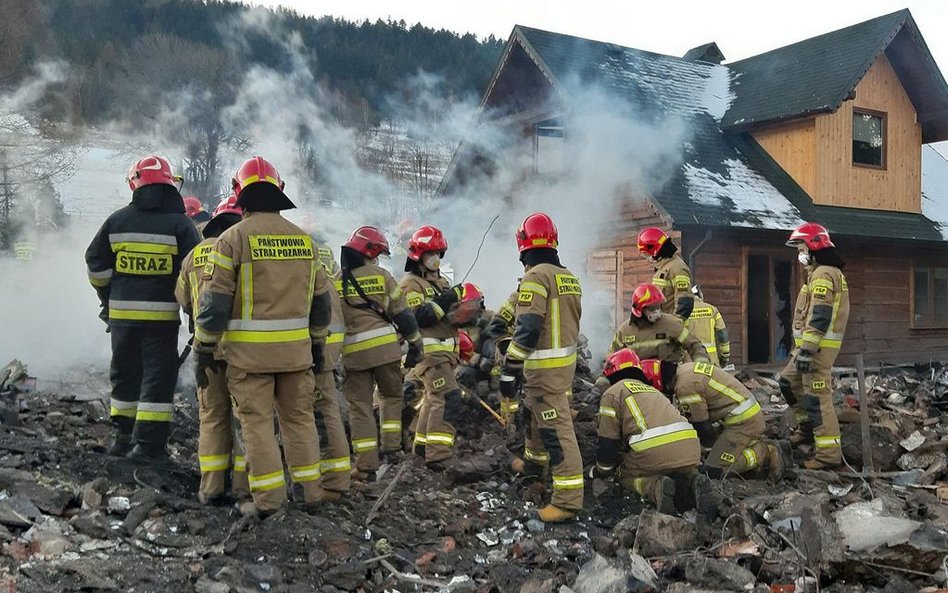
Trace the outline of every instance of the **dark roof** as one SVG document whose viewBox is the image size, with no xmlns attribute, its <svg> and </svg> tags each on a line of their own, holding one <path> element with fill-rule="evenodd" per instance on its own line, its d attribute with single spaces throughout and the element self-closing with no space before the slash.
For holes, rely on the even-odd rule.
<svg viewBox="0 0 948 593">
<path fill-rule="evenodd" d="M 746 129 L 753 126 L 816 114 L 836 111 L 845 100 L 851 98 L 856 86 L 880 55 L 885 52 L 918 112 L 925 143 L 948 139 L 948 88 L 909 11 L 905 9 L 729 64 L 733 79 L 735 97 L 721 123 L 724 128 Z"/>
<path fill-rule="evenodd" d="M 710 42 L 696 47 L 689 50 L 683 55 L 683 59 L 703 61 L 719 64 L 725 60 L 724 55 L 716 43 Z"/>
</svg>

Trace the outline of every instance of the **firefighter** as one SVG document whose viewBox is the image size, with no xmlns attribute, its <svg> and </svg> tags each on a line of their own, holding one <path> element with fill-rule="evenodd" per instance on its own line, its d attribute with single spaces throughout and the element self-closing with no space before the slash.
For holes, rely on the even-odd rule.
<svg viewBox="0 0 948 593">
<path fill-rule="evenodd" d="M 676 315 L 683 320 L 688 320 L 695 302 L 691 293 L 692 275 L 687 265 L 677 253 L 678 249 L 669 236 L 658 227 L 647 227 L 638 234 L 637 245 L 639 252 L 656 269 L 651 283 L 660 288 L 665 298 L 662 307 L 663 312 Z"/>
<path fill-rule="evenodd" d="M 711 363 L 723 368 L 730 366 L 730 345 L 728 332 L 722 316 L 716 307 L 706 302 L 699 287 L 695 285 L 691 288 L 694 300 L 694 307 L 690 316 L 685 324 L 686 329 L 705 346 Z"/>
<path fill-rule="evenodd" d="M 483 292 L 474 283 L 464 283 L 462 287 L 462 296 L 458 304 L 449 314 L 450 321 L 459 328 L 459 339 L 462 332 L 470 343 L 471 352 L 467 358 L 460 361 L 457 371 L 458 381 L 475 391 L 477 383 L 483 381 L 489 381 L 491 377 L 490 373 L 493 367 L 493 358 L 490 362 L 491 366 L 486 371 L 481 369 L 482 356 L 480 352 L 485 336 L 485 331 L 493 314 L 485 308 Z"/>
<path fill-rule="evenodd" d="M 224 501 L 227 473 L 232 469 L 231 488 L 233 496 L 239 500 L 249 498 L 250 494 L 246 473 L 246 463 L 239 432 L 226 382 L 226 363 L 218 348 L 215 354 L 215 363 L 198 376 L 199 430 L 198 453 L 201 476 L 198 497 L 202 504 L 218 504 Z M 237 198 L 233 196 L 223 199 L 202 231 L 205 237 L 184 259 L 174 296 L 191 320 L 199 307 L 199 297 L 202 287 L 203 270 L 217 237 L 226 230 L 241 220 L 243 210 L 236 204 Z"/>
<path fill-rule="evenodd" d="M 339 265 L 336 261 L 332 249 L 329 245 L 327 236 L 320 226 L 316 225 L 309 232 L 310 237 L 313 239 L 318 261 L 332 278 L 339 270 Z"/>
<path fill-rule="evenodd" d="M 611 385 L 600 400 L 597 458 L 588 475 L 592 478 L 614 477 L 624 489 L 635 492 L 655 505 L 660 512 L 668 514 L 681 513 L 697 506 L 700 514 L 710 515 L 715 511 L 710 498 L 711 485 L 709 479 L 696 471 L 701 459 L 700 443 L 695 430 L 662 393 L 651 386 L 641 368 L 639 359 L 634 351 L 623 348 L 611 354 L 606 361 L 603 372 Z"/>
<path fill-rule="evenodd" d="M 316 260 L 310 236 L 280 215 L 280 211 L 296 207 L 283 191 L 284 185 L 274 165 L 256 155 L 240 166 L 233 180 L 234 191 L 245 214 L 242 221 L 225 231 L 217 240 L 204 268 L 205 289 L 201 294 L 195 332 L 195 350 L 198 374 L 214 364 L 213 352 L 220 342 L 227 365 L 227 381 L 242 428 L 253 504 L 241 508 L 242 513 L 268 515 L 282 508 L 287 498 L 284 467 L 274 430 L 274 411 L 279 420 L 285 458 L 293 482 L 300 486 L 307 509 L 325 495 L 320 485 L 320 454 L 313 413 L 314 374 L 323 371 L 325 342 L 331 317 L 330 280 Z"/>
<path fill-rule="evenodd" d="M 440 274 L 440 263 L 449 245 L 440 229 L 432 226 L 423 226 L 413 233 L 409 241 L 405 270 L 408 274 L 402 278 L 400 285 L 418 323 L 423 339 L 423 357 L 417 365 L 417 372 L 425 385 L 424 399 L 418 414 L 414 443 L 414 454 L 424 457 L 428 467 L 437 471 L 444 469 L 448 460 L 453 456 L 457 423 L 461 413 L 461 392 L 454 373 L 458 363 L 458 345 L 457 330 L 448 317 L 449 310 L 464 296 L 461 285 L 453 286 Z"/>
<path fill-rule="evenodd" d="M 195 225 L 199 232 L 202 232 L 204 227 L 212 216 L 205 210 L 202 202 L 197 197 L 191 196 L 183 197 L 186 214 Z"/>
<path fill-rule="evenodd" d="M 633 293 L 632 298 L 630 319 L 619 327 L 608 352 L 612 353 L 622 348 L 633 349 L 640 358 L 654 358 L 679 362 L 686 351 L 693 361 L 709 362 L 709 356 L 701 342 L 686 329 L 683 323 L 678 317 L 663 312 L 661 308 L 665 302 L 665 297 L 660 288 L 653 284 L 646 283 L 638 286 Z"/>
<path fill-rule="evenodd" d="M 323 355 L 322 371 L 315 374 L 316 387 L 313 396 L 313 406 L 321 456 L 320 467 L 324 492 L 322 500 L 326 502 L 340 500 L 344 494 L 349 491 L 351 478 L 351 464 L 349 444 L 341 411 L 336 380 L 336 371 L 341 359 L 346 329 L 341 300 L 336 290 L 330 290 L 331 306 L 331 314 L 329 330 Z"/>
<path fill-rule="evenodd" d="M 513 334 L 516 311 L 516 306 L 519 295 L 519 279 L 518 281 L 518 290 L 513 292 L 492 316 L 483 334 L 483 338 L 480 350 L 480 370 L 484 372 L 493 373 L 498 358 L 502 359 L 506 351 L 501 352 L 500 343 L 508 341 Z M 508 419 L 514 417 L 519 411 L 519 401 L 501 396 L 500 405 L 503 417 Z"/>
<path fill-rule="evenodd" d="M 343 362 L 347 376 L 343 388 L 350 410 L 351 444 L 356 457 L 356 466 L 352 473 L 353 478 L 362 481 L 369 479 L 379 466 L 379 428 L 373 411 L 373 392 L 377 384 L 381 403 L 380 409 L 382 456 L 389 462 L 394 461 L 402 451 L 402 384 L 400 335 L 410 344 L 405 366 L 414 366 L 421 359 L 422 343 L 415 318 L 407 308 L 404 293 L 390 273 L 377 264 L 379 256 L 391 253 L 384 233 L 375 227 L 364 226 L 356 229 L 341 249 L 341 269 L 335 279 L 337 292 L 341 296 L 346 332 L 343 349 Z"/>
<path fill-rule="evenodd" d="M 832 366 L 840 350 L 849 315 L 849 296 L 847 283 L 842 271 L 844 263 L 838 254 L 827 230 L 817 223 L 804 223 L 791 232 L 787 245 L 798 249 L 798 259 L 807 272 L 807 278 L 799 293 L 794 311 L 793 332 L 796 347 L 786 368 L 781 372 L 779 382 L 781 391 L 787 401 L 794 409 L 803 439 L 814 442 L 815 450 L 813 458 L 804 461 L 804 467 L 811 469 L 828 469 L 838 467 L 842 462 L 840 431 L 832 397 Z"/>
<path fill-rule="evenodd" d="M 710 477 L 717 478 L 728 472 L 742 474 L 766 468 L 771 480 L 776 482 L 783 478 L 791 463 L 788 441 L 766 442 L 761 439 L 766 427 L 761 408 L 753 394 L 738 380 L 717 366 L 703 362 L 690 362 L 679 365 L 673 362 L 652 359 L 641 361 L 641 368 L 651 385 L 674 399 L 679 410 L 695 428 L 702 445 L 710 449 L 704 468 Z M 723 427 L 719 434 L 714 427 L 718 422 Z"/>
<path fill-rule="evenodd" d="M 509 399 L 518 399 L 521 386 L 525 396 L 525 415 L 529 419 L 523 460 L 515 459 L 512 466 L 515 471 L 539 478 L 551 466 L 553 491 L 550 503 L 537 511 L 543 522 L 560 522 L 572 519 L 582 506 L 584 485 L 582 461 L 576 439 L 569 404 L 576 364 L 582 291 L 579 280 L 561 264 L 557 253 L 558 232 L 551 218 L 543 213 L 535 213 L 525 218 L 515 235 L 525 273 L 519 288 L 513 338 L 507 349 L 500 381 L 502 395 Z"/>
<path fill-rule="evenodd" d="M 184 205 L 168 160 L 158 156 L 146 156 L 130 167 L 126 180 L 132 192 L 132 202 L 108 217 L 91 242 L 85 255 L 90 281 L 97 291 L 101 304 L 100 317 L 106 321 L 112 344 L 110 413 L 114 430 L 109 454 L 137 459 L 163 458 L 173 412 L 173 397 L 178 369 L 177 341 L 180 318 L 174 290 L 182 259 L 201 241 L 197 231 L 186 215 Z"/>
</svg>

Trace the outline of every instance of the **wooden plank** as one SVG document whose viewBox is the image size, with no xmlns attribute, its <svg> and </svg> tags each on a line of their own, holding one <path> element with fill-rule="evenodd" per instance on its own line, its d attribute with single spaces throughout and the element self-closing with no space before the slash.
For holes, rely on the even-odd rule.
<svg viewBox="0 0 948 593">
<path fill-rule="evenodd" d="M 808 194 L 812 195 L 816 187 L 816 130 L 814 118 L 808 118 L 801 121 L 796 121 L 755 131 L 751 134 L 771 156 Z"/>
</svg>

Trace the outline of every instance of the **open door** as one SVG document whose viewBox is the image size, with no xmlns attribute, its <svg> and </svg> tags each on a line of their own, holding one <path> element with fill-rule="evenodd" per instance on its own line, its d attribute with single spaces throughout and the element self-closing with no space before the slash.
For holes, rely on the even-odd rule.
<svg viewBox="0 0 948 593">
<path fill-rule="evenodd" d="M 793 295 L 795 260 L 786 255 L 762 253 L 747 253 L 746 258 L 746 318 L 745 322 L 747 357 L 748 364 L 767 364 L 785 361 L 793 349 L 792 328 Z"/>
</svg>

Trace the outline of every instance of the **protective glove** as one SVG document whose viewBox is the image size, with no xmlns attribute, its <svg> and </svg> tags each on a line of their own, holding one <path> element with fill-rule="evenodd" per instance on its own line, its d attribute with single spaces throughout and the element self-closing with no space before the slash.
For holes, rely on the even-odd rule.
<svg viewBox="0 0 948 593">
<path fill-rule="evenodd" d="M 723 369 L 724 368 L 730 365 L 730 361 L 728 357 L 720 356 L 719 357 L 719 367 Z"/>
<path fill-rule="evenodd" d="M 813 357 L 813 353 L 804 349 L 800 349 L 797 354 L 795 360 L 795 365 L 798 372 L 802 374 L 810 373 L 812 369 Z"/>
<path fill-rule="evenodd" d="M 523 381 L 523 369 L 524 361 L 507 357 L 506 356 L 500 378 L 500 391 L 503 396 L 512 399 L 517 398 Z"/>
<path fill-rule="evenodd" d="M 433 301 L 444 311 L 447 312 L 450 308 L 452 306 L 460 300 L 463 289 L 461 285 L 455 285 L 434 297 Z"/>
<path fill-rule="evenodd" d="M 693 425 L 698 435 L 700 443 L 704 447 L 712 447 L 717 439 L 717 434 L 712 424 L 709 420 L 701 422 L 692 422 Z"/>
<path fill-rule="evenodd" d="M 457 382 L 463 385 L 470 387 L 475 386 L 477 381 L 477 369 L 469 366 L 460 366 L 457 371 Z"/>
<path fill-rule="evenodd" d="M 195 369 L 195 377 L 198 387 L 205 388 L 209 387 L 208 371 L 215 372 L 219 372 L 222 368 L 222 362 L 215 360 L 214 355 L 215 345 L 199 342 L 194 345 Z"/>
<path fill-rule="evenodd" d="M 485 338 L 482 344 L 480 353 L 483 359 L 487 359 L 493 362 L 496 355 L 496 344 L 493 339 Z"/>
<path fill-rule="evenodd" d="M 109 315 L 107 306 L 103 305 L 100 308 L 99 318 L 105 323 L 106 327 L 105 333 L 110 333 Z"/>
<path fill-rule="evenodd" d="M 420 363 L 423 357 L 423 350 L 421 342 L 413 342 L 409 344 L 408 349 L 403 366 L 407 369 L 410 369 L 416 366 Z"/>
<path fill-rule="evenodd" d="M 313 361 L 312 369 L 315 374 L 319 374 L 323 371 L 324 363 L 324 355 L 323 355 L 325 343 L 321 339 L 312 341 L 311 349 Z"/>
<path fill-rule="evenodd" d="M 416 397 L 417 390 L 416 389 L 416 384 L 412 381 L 405 381 L 403 384 L 403 398 L 405 406 L 410 406 L 414 401 Z"/>
</svg>

